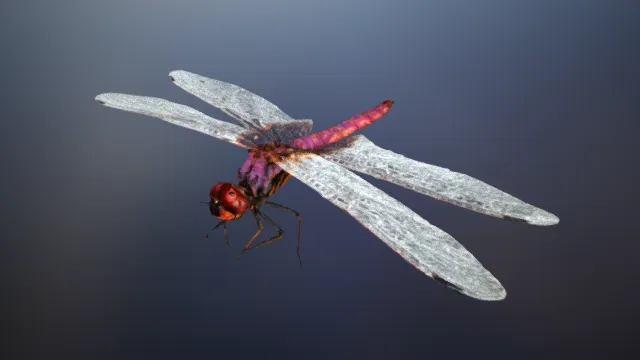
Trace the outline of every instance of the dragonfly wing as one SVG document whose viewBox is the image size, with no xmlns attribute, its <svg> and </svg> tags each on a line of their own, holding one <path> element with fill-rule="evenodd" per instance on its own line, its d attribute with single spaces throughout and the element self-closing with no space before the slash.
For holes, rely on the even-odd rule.
<svg viewBox="0 0 640 360">
<path fill-rule="evenodd" d="M 432 225 L 401 203 L 348 170 L 319 156 L 310 154 L 297 154 L 277 163 L 286 171 L 321 194 L 326 199 L 347 212 L 412 265 L 427 275 L 466 295 L 483 300 L 501 300 L 506 296 L 506 292 L 498 280 L 480 264 L 478 260 L 450 235 Z"/>
<path fill-rule="evenodd" d="M 245 148 L 250 148 L 253 144 L 252 139 L 255 135 L 246 129 L 230 123 L 214 119 L 194 109 L 184 105 L 174 103 L 163 99 L 151 97 L 114 93 L 106 93 L 96 96 L 95 100 L 99 103 L 106 106 L 122 110 L 159 118 L 173 124 L 203 133 L 219 139 L 224 140 Z"/>
<path fill-rule="evenodd" d="M 471 210 L 501 218 L 544 226 L 557 224 L 560 220 L 555 215 L 520 200 L 500 190 L 470 176 L 452 171 L 448 169 L 416 161 L 391 151 L 380 148 L 363 136 L 355 136 L 342 147 L 337 147 L 326 153 L 325 158 L 350 169 L 402 186 L 406 188 Z"/>
<path fill-rule="evenodd" d="M 213 106 L 218 108 L 248 128 L 265 132 L 266 141 L 278 141 L 286 143 L 295 138 L 307 135 L 310 131 L 312 126 L 312 120 L 295 120 L 285 113 L 275 105 L 260 96 L 253 93 L 236 85 L 209 78 L 182 70 L 171 71 L 169 76 L 176 85 Z"/>
</svg>

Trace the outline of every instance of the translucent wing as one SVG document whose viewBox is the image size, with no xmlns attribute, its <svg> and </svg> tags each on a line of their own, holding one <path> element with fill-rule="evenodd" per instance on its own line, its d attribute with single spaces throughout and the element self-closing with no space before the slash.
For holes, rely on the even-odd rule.
<svg viewBox="0 0 640 360">
<path fill-rule="evenodd" d="M 278 163 L 286 171 L 321 194 L 326 199 L 347 212 L 412 265 L 429 276 L 468 296 L 484 300 L 502 300 L 507 293 L 497 279 L 479 263 L 480 262 L 450 235 L 432 225 L 410 209 L 350 171 L 319 156 L 306 154 L 297 154 Z"/>
<path fill-rule="evenodd" d="M 99 103 L 109 107 L 159 118 L 173 124 L 203 133 L 219 139 L 224 140 L 245 148 L 250 148 L 253 144 L 252 138 L 256 135 L 245 129 L 233 124 L 214 119 L 194 109 L 184 105 L 178 104 L 159 98 L 113 93 L 106 93 L 96 96 L 95 100 Z"/>
<path fill-rule="evenodd" d="M 377 146 L 363 136 L 353 136 L 350 141 L 341 147 L 337 147 L 324 155 L 325 158 L 350 169 L 402 186 L 406 188 L 471 210 L 505 219 L 525 222 L 534 225 L 551 225 L 556 224 L 560 221 L 555 215 L 524 202 L 475 178 L 440 167 L 416 161 Z"/>
<path fill-rule="evenodd" d="M 241 123 L 244 127 L 264 133 L 260 142 L 269 142 L 278 141 L 282 143 L 288 143 L 295 138 L 307 135 L 312 128 L 312 120 L 295 120 L 281 110 L 275 105 L 263 98 L 251 92 L 236 85 L 209 78 L 181 70 L 171 72 L 169 76 L 176 85 L 213 106 L 218 108 Z"/>
</svg>

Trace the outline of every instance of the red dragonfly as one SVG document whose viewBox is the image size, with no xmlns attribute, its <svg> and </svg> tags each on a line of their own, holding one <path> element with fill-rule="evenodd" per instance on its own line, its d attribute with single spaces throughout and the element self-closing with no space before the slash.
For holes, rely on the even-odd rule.
<svg viewBox="0 0 640 360">
<path fill-rule="evenodd" d="M 394 102 L 389 100 L 325 130 L 311 133 L 312 121 L 293 119 L 267 100 L 238 86 L 184 71 L 172 71 L 169 78 L 179 87 L 221 110 L 239 122 L 243 127 L 214 119 L 192 108 L 159 98 L 113 93 L 100 94 L 94 100 L 106 106 L 150 116 L 227 141 L 248 150 L 248 157 L 238 172 L 238 184 L 218 183 L 211 187 L 209 207 L 211 214 L 221 220 L 215 227 L 223 226 L 226 234 L 226 222 L 238 219 L 249 209 L 254 215 L 258 229 L 239 254 L 282 238 L 283 230 L 260 209 L 264 205 L 292 212 L 298 217 L 298 257 L 299 253 L 301 218 L 299 212 L 267 200 L 292 176 L 306 184 L 335 205 L 347 212 L 413 266 L 437 281 L 459 292 L 480 300 L 500 300 L 505 298 L 506 291 L 497 279 L 469 252 L 449 234 L 432 225 L 410 209 L 349 170 L 354 170 L 474 211 L 505 219 L 543 226 L 557 224 L 560 220 L 552 214 L 522 201 L 470 176 L 413 160 L 377 146 L 363 136 L 349 136 L 380 118 L 388 112 Z M 278 234 L 252 246 L 253 242 L 263 229 L 262 219 L 277 229 Z"/>
</svg>

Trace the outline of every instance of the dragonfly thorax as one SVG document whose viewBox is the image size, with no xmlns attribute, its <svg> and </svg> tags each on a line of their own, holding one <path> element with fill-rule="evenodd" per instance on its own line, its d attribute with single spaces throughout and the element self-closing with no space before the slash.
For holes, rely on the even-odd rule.
<svg viewBox="0 0 640 360">
<path fill-rule="evenodd" d="M 277 165 L 276 161 L 296 151 L 285 145 L 273 144 L 266 144 L 257 146 L 251 149 L 244 163 L 238 171 L 238 183 L 240 187 L 246 190 L 246 194 L 255 202 L 259 202 L 264 199 L 270 196 L 287 181 L 290 175 Z"/>
<path fill-rule="evenodd" d="M 238 219 L 249 207 L 250 203 L 249 199 L 243 190 L 230 183 L 223 183 L 221 182 L 214 185 L 211 189 L 209 195 L 210 197 L 209 208 L 212 215 L 223 220 L 231 220 Z"/>
</svg>

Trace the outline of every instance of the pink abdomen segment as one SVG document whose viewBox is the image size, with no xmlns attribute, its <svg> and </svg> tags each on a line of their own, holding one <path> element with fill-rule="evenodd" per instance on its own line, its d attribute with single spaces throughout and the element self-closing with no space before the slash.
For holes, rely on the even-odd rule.
<svg viewBox="0 0 640 360">
<path fill-rule="evenodd" d="M 380 104 L 334 126 L 318 132 L 310 134 L 306 136 L 295 139 L 290 145 L 294 148 L 307 150 L 318 149 L 325 147 L 349 136 L 363 127 L 368 125 L 385 115 L 392 106 L 394 102 L 390 100 L 386 100 Z"/>
</svg>

